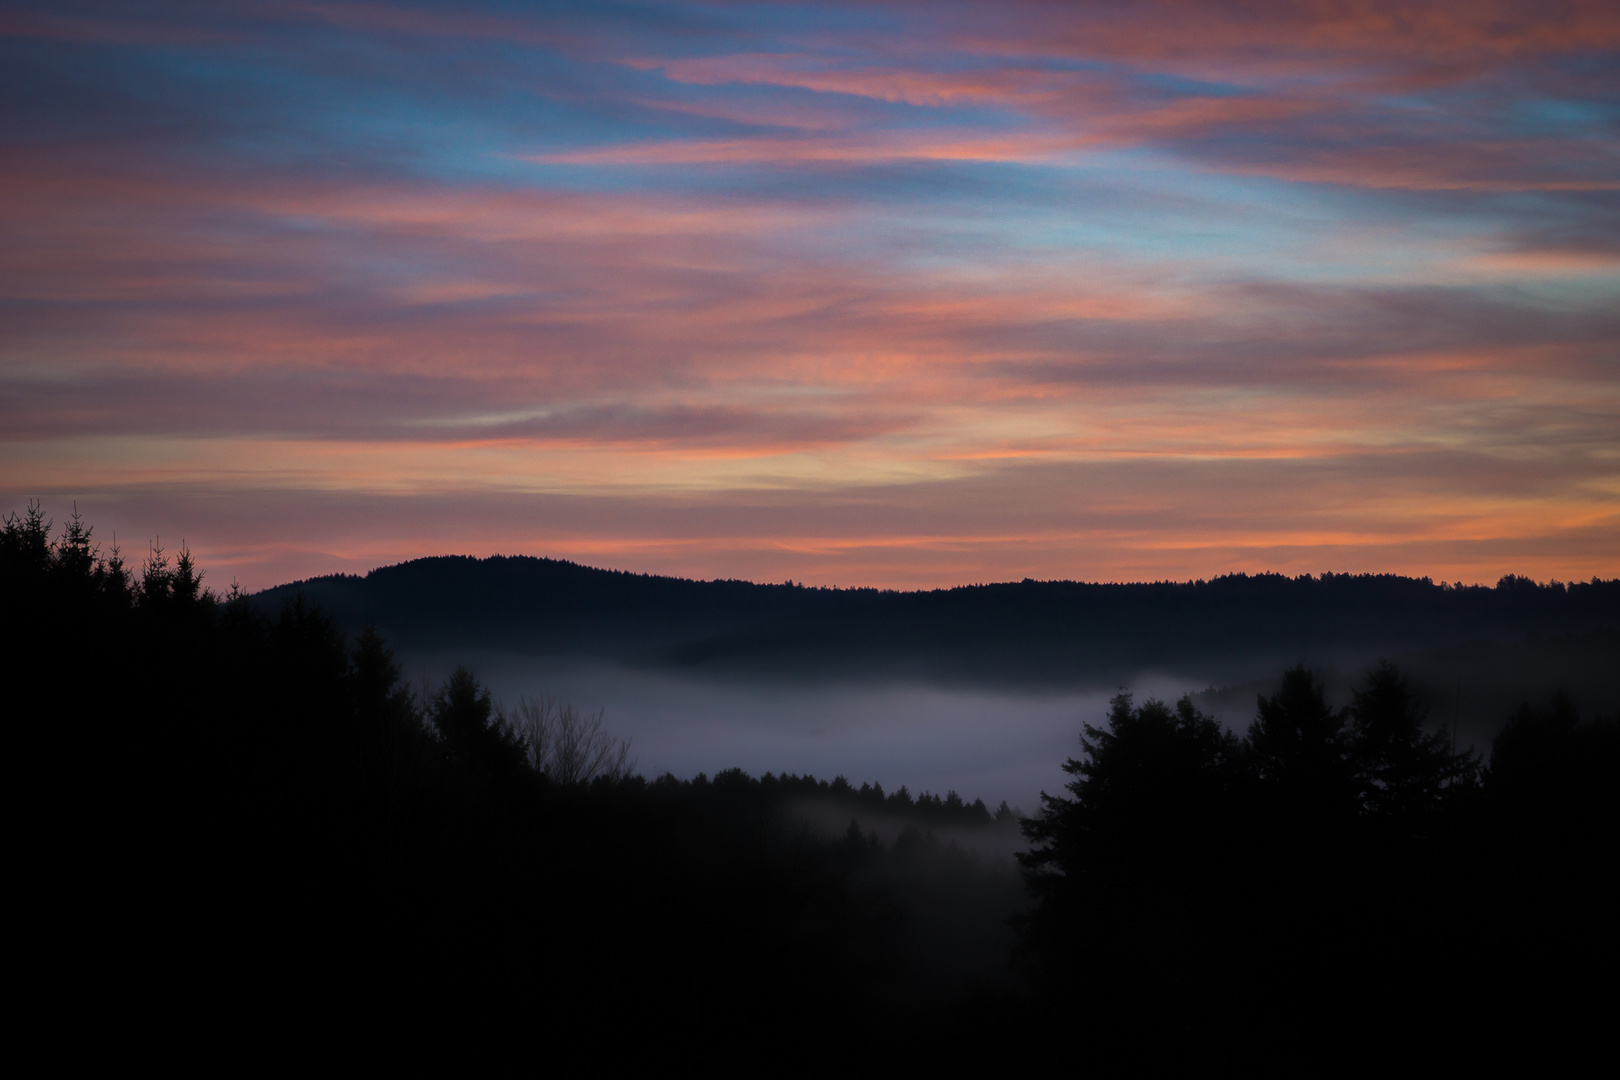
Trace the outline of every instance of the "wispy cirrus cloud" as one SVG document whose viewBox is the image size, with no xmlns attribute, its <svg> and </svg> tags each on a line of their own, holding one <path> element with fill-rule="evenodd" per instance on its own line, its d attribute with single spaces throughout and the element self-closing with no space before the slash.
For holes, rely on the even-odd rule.
<svg viewBox="0 0 1620 1080">
<path fill-rule="evenodd" d="M 0 87 L 18 107 L 0 116 L 0 486 L 14 499 L 57 493 L 142 523 L 183 511 L 208 522 L 199 552 L 224 556 L 249 582 L 446 548 L 529 550 L 680 572 L 910 585 L 1027 576 L 1186 576 L 1228 569 L 1385 568 L 1489 579 L 1504 571 L 1616 572 L 1603 532 L 1617 519 L 1620 97 L 1612 86 L 1620 20 L 1606 5 L 1368 3 L 591 7 L 415 4 L 25 5 L 0 16 Z M 373 508 L 371 523 L 331 508 L 346 498 Z"/>
</svg>

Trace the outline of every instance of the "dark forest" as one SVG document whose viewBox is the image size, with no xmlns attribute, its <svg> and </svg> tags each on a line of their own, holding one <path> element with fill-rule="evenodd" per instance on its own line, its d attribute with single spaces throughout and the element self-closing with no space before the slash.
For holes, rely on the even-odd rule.
<svg viewBox="0 0 1620 1080">
<path fill-rule="evenodd" d="M 440 556 L 381 568 L 363 576 L 337 575 L 296 582 L 255 595 L 253 603 L 269 614 L 300 594 L 352 632 L 371 625 L 410 648 L 505 648 L 537 653 L 586 654 L 646 666 L 751 674 L 765 677 L 918 675 L 960 683 L 1075 684 L 1110 680 L 1117 670 L 1158 666 L 1211 679 L 1227 679 L 1258 664 L 1270 675 L 1303 654 L 1364 659 L 1473 640 L 1534 635 L 1577 639 L 1614 626 L 1620 609 L 1620 580 L 1544 584 L 1509 575 L 1492 587 L 1466 586 L 1390 574 L 1230 575 L 1207 581 L 1106 584 L 1036 580 L 912 592 L 686 579 L 612 571 L 542 558 Z M 1616 649 L 1615 637 L 1566 643 L 1573 650 Z"/>
<path fill-rule="evenodd" d="M 225 1026 L 252 1016 L 316 1025 L 369 1014 L 488 1024 L 492 1046 L 539 1023 L 577 1038 L 660 1038 L 664 1047 L 813 1034 L 821 1049 L 872 1040 L 913 1059 L 982 1049 L 1010 1060 L 1079 1052 L 1092 1063 L 1278 1058 L 1355 1033 L 1347 1052 L 1405 1039 L 1480 1040 L 1495 1017 L 1544 1006 L 1586 1024 L 1617 956 L 1615 859 L 1620 723 L 1562 692 L 1508 709 L 1487 753 L 1461 751 L 1398 665 L 1373 662 L 1358 674 L 1348 708 L 1330 708 L 1318 673 L 1293 665 L 1255 704 L 1246 732 L 1224 729 L 1189 697 L 1170 703 L 1118 694 L 1108 715 L 1081 725 L 1068 785 L 1027 818 L 968 794 L 889 791 L 876 781 L 720 770 L 690 779 L 637 774 L 614 739 L 564 703 L 498 703 L 465 667 L 436 684 L 410 685 L 383 634 L 321 610 L 325 585 L 268 598 L 211 592 L 189 552 L 153 549 L 138 568 L 98 544 L 76 514 L 59 528 L 32 505 L 0 530 L 14 768 L 42 762 L 23 845 L 40 872 L 28 885 L 53 956 L 40 991 L 93 970 L 97 997 Z M 1612 634 L 1618 581 L 1554 589 L 1514 579 L 1493 590 L 1321 579 L 1310 590 L 1341 590 L 1366 625 L 1409 603 L 1413 622 L 1484 618 Z M 815 642 L 840 641 L 839 605 L 876 603 L 923 623 L 937 601 L 716 583 L 692 594 L 761 608 L 751 639 L 777 649 L 798 611 Z M 1201 640 L 1195 609 L 1232 582 L 1094 593 L 1105 609 L 1186 622 L 1165 648 Z M 737 640 L 734 616 L 645 583 L 715 642 Z M 1030 591 L 1014 584 L 967 596 L 1005 614 Z M 1047 636 L 1057 608 L 1043 602 L 1027 633 Z M 1248 580 L 1287 599 L 1299 583 Z M 1101 631 L 1051 631 L 1066 648 Z M 645 649 L 694 650 L 648 632 Z M 1019 850 L 1016 874 L 984 853 Z M 1265 608 L 1249 603 L 1248 623 L 1264 638 Z M 610 618 L 650 619 L 646 602 Z M 1358 623 L 1321 632 L 1367 637 Z M 379 626 L 400 611 L 377 600 Z M 588 605 L 611 608 L 598 585 Z"/>
</svg>

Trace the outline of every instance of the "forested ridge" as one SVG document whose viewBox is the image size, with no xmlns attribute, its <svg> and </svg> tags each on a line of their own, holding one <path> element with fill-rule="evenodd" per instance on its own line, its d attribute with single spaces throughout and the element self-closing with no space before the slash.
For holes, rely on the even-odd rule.
<svg viewBox="0 0 1620 1080">
<path fill-rule="evenodd" d="M 1279 1056 L 1315 1040 L 1341 1040 L 1340 1054 L 1397 1037 L 1437 1039 L 1490 1016 L 1554 1003 L 1575 1023 L 1601 1002 L 1586 988 L 1617 959 L 1614 874 L 1620 725 L 1561 695 L 1515 708 L 1486 756 L 1459 751 L 1393 665 L 1368 669 L 1348 709 L 1330 708 L 1312 671 L 1290 668 L 1240 736 L 1194 705 L 1117 696 L 1105 721 L 1084 728 L 1069 787 L 1021 823 L 1007 806 L 794 775 L 641 776 L 592 721 L 551 702 L 497 703 L 465 668 L 436 685 L 409 686 L 383 637 L 369 628 L 350 636 L 297 595 L 269 614 L 238 593 L 212 594 L 189 553 L 152 550 L 138 569 L 98 545 L 76 514 L 58 530 L 33 506 L 0 529 L 0 568 L 14 632 L 6 655 L 17 760 L 44 765 L 25 785 L 49 826 L 26 831 L 31 925 L 50 927 L 40 986 L 122 1004 L 128 1017 L 182 1011 L 195 1022 L 240 1023 L 245 1009 L 271 1017 L 429 1011 L 439 1029 L 481 1022 L 491 1042 L 600 1031 L 714 1047 L 759 1038 L 874 1039 L 917 1058 L 978 1047 L 1040 1057 L 1080 1040 L 1093 1064 Z M 1021 880 L 985 854 L 977 837 L 1024 849 Z"/>
<path fill-rule="evenodd" d="M 1620 580 L 1544 584 L 1509 574 L 1492 587 L 1450 584 L 1389 574 L 1227 575 L 1207 581 L 1112 584 L 1033 580 L 911 592 L 691 580 L 596 569 L 556 559 L 442 556 L 383 567 L 363 576 L 337 575 L 279 586 L 253 598 L 268 613 L 300 593 L 352 631 L 374 624 L 400 646 L 414 650 L 495 648 L 531 652 L 584 654 L 643 665 L 781 677 L 799 674 L 914 675 L 937 680 L 1058 684 L 1112 680 L 1151 669 L 1213 679 L 1233 678 L 1235 667 L 1269 674 L 1297 658 L 1362 657 L 1483 640 L 1518 641 L 1527 634 L 1578 635 L 1620 629 Z"/>
</svg>

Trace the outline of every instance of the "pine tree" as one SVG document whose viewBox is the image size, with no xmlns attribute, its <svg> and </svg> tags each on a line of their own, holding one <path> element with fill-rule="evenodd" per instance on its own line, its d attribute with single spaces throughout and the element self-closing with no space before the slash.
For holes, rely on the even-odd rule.
<svg viewBox="0 0 1620 1080">
<path fill-rule="evenodd" d="M 1454 753 L 1445 732 L 1424 730 L 1428 712 L 1415 697 L 1405 676 L 1391 663 L 1383 662 L 1366 676 L 1362 686 L 1355 690 L 1350 710 L 1349 755 L 1362 814 L 1378 820 L 1412 822 L 1438 808 L 1448 792 L 1458 785 L 1470 784 L 1477 778 L 1478 764 L 1472 753 Z"/>
</svg>

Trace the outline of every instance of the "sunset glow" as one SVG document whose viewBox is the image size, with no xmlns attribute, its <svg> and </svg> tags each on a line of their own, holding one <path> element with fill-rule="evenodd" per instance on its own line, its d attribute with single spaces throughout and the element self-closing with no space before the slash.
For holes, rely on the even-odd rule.
<svg viewBox="0 0 1620 1080">
<path fill-rule="evenodd" d="M 683 576 L 913 587 L 1030 578 L 1183 579 L 1237 571 L 1388 571 L 1470 582 L 1620 575 L 1620 7 L 1612 3 L 1360 3 L 590 5 L 300 3 L 10 4 L 1 15 L 0 484 L 8 510 L 36 497 L 60 518 L 73 503 L 136 555 L 153 535 L 187 541 L 213 575 L 251 587 L 437 553 L 525 553 Z"/>
</svg>

